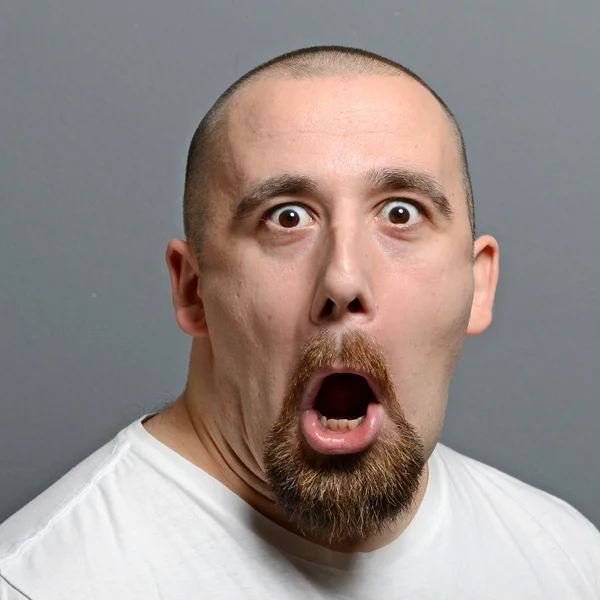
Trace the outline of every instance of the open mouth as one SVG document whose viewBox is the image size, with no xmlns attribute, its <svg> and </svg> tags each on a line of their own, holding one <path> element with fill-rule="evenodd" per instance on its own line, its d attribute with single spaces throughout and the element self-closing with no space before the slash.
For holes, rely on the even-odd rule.
<svg viewBox="0 0 600 600">
<path fill-rule="evenodd" d="M 301 425 L 305 438 L 312 448 L 322 453 L 331 454 L 353 453 L 362 451 L 373 442 L 379 432 L 383 417 L 383 408 L 377 397 L 377 387 L 367 376 L 360 373 L 336 370 L 316 375 L 307 387 L 307 391 L 303 404 L 303 411 Z"/>
<path fill-rule="evenodd" d="M 352 373 L 334 373 L 324 378 L 314 401 L 314 408 L 323 427 L 330 430 L 343 432 L 352 431 L 361 425 L 367 413 L 368 405 L 372 402 L 376 402 L 376 398 L 369 384 L 363 376 Z"/>
</svg>

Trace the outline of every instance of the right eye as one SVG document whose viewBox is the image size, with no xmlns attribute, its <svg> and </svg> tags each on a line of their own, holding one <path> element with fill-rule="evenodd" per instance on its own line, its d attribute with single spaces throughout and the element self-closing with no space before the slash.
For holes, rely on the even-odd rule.
<svg viewBox="0 0 600 600">
<path fill-rule="evenodd" d="M 280 205 L 269 212 L 265 219 L 277 226 L 288 229 L 301 227 L 309 224 L 311 220 L 311 217 L 305 208 L 299 205 L 293 204 L 289 204 L 287 205 Z"/>
</svg>

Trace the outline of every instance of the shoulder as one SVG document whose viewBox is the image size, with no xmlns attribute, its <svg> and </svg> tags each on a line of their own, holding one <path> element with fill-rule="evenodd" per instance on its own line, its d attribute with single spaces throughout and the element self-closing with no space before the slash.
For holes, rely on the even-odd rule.
<svg viewBox="0 0 600 600">
<path fill-rule="evenodd" d="M 593 588 L 600 592 L 600 532 L 584 515 L 566 501 L 482 462 L 462 454 L 439 443 L 434 454 L 436 462 L 452 489 L 480 514 L 486 516 L 498 523 L 498 529 L 504 527 L 511 530 L 511 535 L 525 535 L 543 551 L 547 551 L 554 558 L 568 561 L 589 581 Z"/>
<path fill-rule="evenodd" d="M 153 593 L 155 580 L 147 575 L 172 574 L 192 559 L 181 554 L 183 548 L 196 553 L 231 529 L 238 531 L 237 523 L 243 521 L 246 515 L 231 516 L 222 506 L 244 503 L 228 489 L 151 436 L 142 426 L 143 417 L 123 430 L 110 442 L 79 464 L 56 483 L 0 526 L 0 600 L 19 598 L 18 592 L 26 598 L 107 598 L 109 590 L 122 590 L 130 597 L 147 597 Z M 209 573 L 214 560 L 211 554 L 203 552 L 195 556 L 193 574 Z M 170 543 L 173 551 L 165 550 Z"/>
<path fill-rule="evenodd" d="M 0 525 L 0 582 L 6 586 L 5 580 L 11 582 L 7 575 L 20 559 L 58 530 L 64 529 L 65 522 L 72 522 L 73 513 L 79 514 L 98 503 L 99 491 L 105 478 L 110 479 L 114 471 L 118 469 L 129 451 L 131 444 L 127 437 L 125 428 L 118 436 L 77 465 L 50 487 Z"/>
<path fill-rule="evenodd" d="M 535 516 L 540 519 L 548 518 L 552 520 L 557 519 L 571 523 L 579 523 L 597 532 L 594 526 L 578 511 L 572 506 L 563 500 L 549 493 L 496 468 L 473 458 L 460 453 L 439 443 L 436 452 L 437 457 L 454 484 L 463 486 L 484 495 L 493 503 L 504 503 L 508 509 L 519 507 L 524 512 Z"/>
<path fill-rule="evenodd" d="M 12 585 L 0 574 L 0 600 L 30 600 L 29 597 L 20 592 L 17 588 Z"/>
</svg>

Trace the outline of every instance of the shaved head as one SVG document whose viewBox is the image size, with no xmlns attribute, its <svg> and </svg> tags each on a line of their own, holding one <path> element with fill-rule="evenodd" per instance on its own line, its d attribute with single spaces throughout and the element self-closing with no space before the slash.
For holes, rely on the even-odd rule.
<svg viewBox="0 0 600 600">
<path fill-rule="evenodd" d="M 188 153 L 184 197 L 184 227 L 186 238 L 196 252 L 200 254 L 210 198 L 229 176 L 226 172 L 231 166 L 226 164 L 226 142 L 227 116 L 234 97 L 240 90 L 264 78 L 276 78 L 300 80 L 331 77 L 348 78 L 365 75 L 396 76 L 407 77 L 417 82 L 432 94 L 449 118 L 455 138 L 469 220 L 473 239 L 475 239 L 474 207 L 472 189 L 463 137 L 457 121 L 446 104 L 419 76 L 400 64 L 373 53 L 359 49 L 337 46 L 320 46 L 301 49 L 281 55 L 253 69 L 241 77 L 220 96 L 202 120 L 193 136 Z"/>
</svg>

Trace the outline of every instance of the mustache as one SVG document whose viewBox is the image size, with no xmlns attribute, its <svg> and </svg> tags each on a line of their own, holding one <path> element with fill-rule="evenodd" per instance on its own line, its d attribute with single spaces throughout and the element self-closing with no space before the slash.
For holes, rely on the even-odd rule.
<svg viewBox="0 0 600 600">
<path fill-rule="evenodd" d="M 335 333 L 329 330 L 322 331 L 308 341 L 301 350 L 299 359 L 292 374 L 289 390 L 286 396 L 288 400 L 284 409 L 289 410 L 298 410 L 307 384 L 317 371 L 330 369 L 334 367 L 351 372 L 365 373 L 377 384 L 377 399 L 387 409 L 392 409 L 395 404 L 396 392 L 384 349 L 374 340 L 360 329 L 350 329 L 340 333 Z"/>
</svg>

